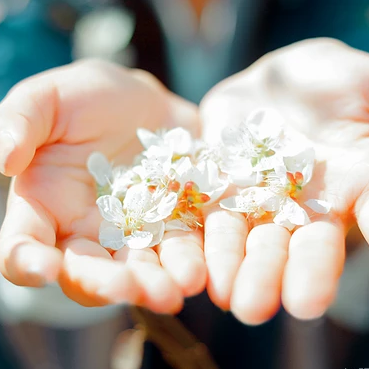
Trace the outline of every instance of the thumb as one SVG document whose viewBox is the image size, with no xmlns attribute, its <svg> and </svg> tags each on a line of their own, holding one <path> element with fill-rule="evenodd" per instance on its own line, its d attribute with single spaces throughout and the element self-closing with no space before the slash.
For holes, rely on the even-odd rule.
<svg viewBox="0 0 369 369">
<path fill-rule="evenodd" d="M 54 118 L 58 109 L 58 91 L 51 78 L 42 75 L 30 79 L 20 83 L 14 87 L 0 104 L 0 172 L 8 176 L 12 176 L 17 175 L 24 171 L 33 159 L 36 149 L 47 142 L 53 128 L 54 122 Z"/>
</svg>

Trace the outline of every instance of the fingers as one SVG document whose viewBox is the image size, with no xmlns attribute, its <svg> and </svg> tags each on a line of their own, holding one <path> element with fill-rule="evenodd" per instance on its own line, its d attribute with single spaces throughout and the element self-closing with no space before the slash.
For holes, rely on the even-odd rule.
<svg viewBox="0 0 369 369">
<path fill-rule="evenodd" d="M 203 234 L 201 230 L 191 232 L 177 231 L 171 231 L 166 233 L 161 243 L 158 247 L 158 252 L 162 266 L 171 276 L 176 283 L 181 289 L 185 297 L 195 295 L 203 291 L 205 287 L 207 276 L 207 271 L 203 251 Z"/>
<path fill-rule="evenodd" d="M 300 228 L 292 235 L 289 250 L 289 258 L 287 262 L 283 281 L 282 296 L 282 300 L 285 307 L 291 314 L 300 319 L 312 319 L 321 316 L 333 301 L 335 297 L 338 281 L 343 269 L 345 254 L 345 240 L 343 227 L 340 224 L 326 221 L 319 221 Z"/>
<path fill-rule="evenodd" d="M 285 228 L 272 224 L 266 224 L 255 227 L 251 230 L 246 243 L 246 256 L 237 274 L 233 289 L 231 301 L 231 310 L 238 319 L 247 324 L 261 324 L 274 316 L 277 312 L 280 306 L 282 281 L 283 273 L 288 253 L 288 246 L 290 239 L 290 232 Z"/>
<path fill-rule="evenodd" d="M 127 267 L 122 264 L 114 262 L 107 250 L 95 242 L 83 238 L 69 239 L 60 245 L 65 254 L 63 266 L 59 280 L 60 285 L 66 295 L 77 302 L 85 306 L 97 306 L 115 303 L 134 302 L 139 299 L 140 290 L 133 274 Z"/>
<path fill-rule="evenodd" d="M 153 249 L 133 250 L 127 248 L 123 248 L 114 254 L 114 259 L 124 262 L 127 267 L 133 272 L 141 292 L 140 297 L 136 304 L 143 306 L 157 313 L 176 313 L 180 311 L 183 305 L 183 296 L 180 289 L 167 271 L 161 267 L 157 253 Z"/>
<path fill-rule="evenodd" d="M 205 223 L 204 227 L 205 235 L 205 242 L 204 249 L 206 262 L 208 269 L 208 293 L 213 302 L 226 311 L 230 306 L 230 299 L 234 281 L 238 270 L 244 257 L 246 240 L 248 229 L 247 223 L 244 216 L 238 213 L 234 213 L 224 210 L 213 208 L 205 214 Z"/>
<path fill-rule="evenodd" d="M 55 248 L 55 225 L 52 218 L 48 215 L 44 208 L 36 201 L 18 196 L 13 192 L 9 199 L 7 213 L 0 234 L 0 270 L 3 275 L 12 282 L 19 285 L 38 287 L 56 280 L 62 263 L 62 253 Z"/>
<path fill-rule="evenodd" d="M 157 255 L 152 249 L 138 250 L 131 250 L 125 247 L 114 254 L 114 258 L 102 247 L 98 243 L 82 238 L 65 241 L 62 247 L 65 251 L 64 265 L 59 280 L 60 285 L 67 296 L 85 306 L 100 306 L 108 304 L 122 304 L 126 303 L 144 306 L 158 313 L 171 313 L 179 311 L 183 303 L 182 297 L 178 288 L 165 271 L 161 268 Z"/>
<path fill-rule="evenodd" d="M 36 149 L 42 145 L 48 138 L 53 127 L 54 119 L 58 104 L 58 91 L 52 79 L 43 77 L 36 80 L 30 80 L 17 85 L 0 104 L 0 171 L 9 176 L 17 175 L 23 171 L 30 163 L 35 153 Z"/>
</svg>

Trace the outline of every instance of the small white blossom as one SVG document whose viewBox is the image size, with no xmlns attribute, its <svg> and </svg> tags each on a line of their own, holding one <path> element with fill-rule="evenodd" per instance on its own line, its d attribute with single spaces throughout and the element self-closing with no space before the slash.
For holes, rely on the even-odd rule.
<svg viewBox="0 0 369 369">
<path fill-rule="evenodd" d="M 181 156 L 192 154 L 194 141 L 188 131 L 182 128 L 178 127 L 167 131 L 163 131 L 158 133 L 154 133 L 148 130 L 144 129 L 137 129 L 137 135 L 141 143 L 147 151 L 151 146 L 166 147 L 170 148 L 174 154 Z"/>
<path fill-rule="evenodd" d="M 228 181 L 219 177 L 219 168 L 213 161 L 209 160 L 203 161 L 194 166 L 189 158 L 187 157 L 181 159 L 175 167 L 176 175 L 176 179 L 181 185 L 181 189 L 188 182 L 194 182 L 198 187 L 200 192 L 208 195 L 210 198 L 206 205 L 213 203 L 222 196 L 228 186 Z"/>
<path fill-rule="evenodd" d="M 220 201 L 220 207 L 231 211 L 243 213 L 254 216 L 255 218 L 259 218 L 263 216 L 266 212 L 262 206 L 265 202 L 268 197 L 273 196 L 266 188 L 256 187 L 251 187 L 244 190 L 238 195 L 227 198 Z"/>
<path fill-rule="evenodd" d="M 124 166 L 118 166 L 113 168 L 106 157 L 101 152 L 94 152 L 88 157 L 87 166 L 89 171 L 97 183 L 99 195 L 111 194 L 120 198 L 124 198 L 125 194 L 129 187 L 140 182 L 141 180 L 139 176 L 133 171 L 131 169 Z"/>
<path fill-rule="evenodd" d="M 141 184 L 130 187 L 127 191 L 123 204 L 118 198 L 108 195 L 99 197 L 97 203 L 100 213 L 105 220 L 102 224 L 100 230 L 100 242 L 103 246 L 116 250 L 126 245 L 131 248 L 142 248 L 154 246 L 161 241 L 164 231 L 165 226 L 163 219 L 167 218 L 172 212 L 177 202 L 177 196 L 174 192 L 167 194 L 154 192 L 150 192 L 147 187 Z"/>
<path fill-rule="evenodd" d="M 148 150 L 144 152 L 144 156 L 141 161 L 141 164 L 134 167 L 133 171 L 139 175 L 142 181 L 151 186 L 157 186 L 164 187 L 172 173 L 171 167 L 172 155 L 172 151 L 170 148 L 166 147 L 151 146 Z"/>
<path fill-rule="evenodd" d="M 222 133 L 222 140 L 227 151 L 224 155 L 221 165 L 221 170 L 228 174 L 230 182 L 240 186 L 253 186 L 258 184 L 261 177 L 259 173 L 273 168 L 278 165 L 282 164 L 282 158 L 276 153 L 280 148 L 284 134 L 281 123 L 283 119 L 279 114 L 271 110 L 259 110 L 250 115 L 246 121 L 235 127 L 227 127 Z"/>
<path fill-rule="evenodd" d="M 305 210 L 301 207 L 300 207 L 298 203 L 287 197 L 281 199 L 280 207 L 278 211 L 276 216 L 274 217 L 273 222 L 278 225 L 282 226 L 290 230 L 290 231 L 294 229 L 296 225 L 305 225 L 310 223 L 310 220 Z"/>
<path fill-rule="evenodd" d="M 312 147 L 308 147 L 303 149 L 296 153 L 288 156 L 284 154 L 283 159 L 284 167 L 278 167 L 278 173 L 285 177 L 285 173 L 288 172 L 295 174 L 296 173 L 302 173 L 302 179 L 301 186 L 305 186 L 311 180 L 313 172 L 315 157 L 315 152 Z"/>
</svg>

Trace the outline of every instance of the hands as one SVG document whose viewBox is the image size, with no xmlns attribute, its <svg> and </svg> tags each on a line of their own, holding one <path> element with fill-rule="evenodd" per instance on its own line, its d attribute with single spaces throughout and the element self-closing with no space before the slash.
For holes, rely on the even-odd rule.
<svg viewBox="0 0 369 369">
<path fill-rule="evenodd" d="M 11 188 L 6 218 L 0 236 L 0 270 L 11 281 L 19 285 L 38 286 L 57 279 L 66 294 L 83 305 L 100 305 L 125 301 L 142 305 L 158 312 L 175 312 L 181 308 L 183 297 L 198 293 L 205 287 L 208 267 L 208 292 L 215 304 L 231 311 L 244 323 L 258 324 L 274 316 L 282 301 L 289 312 L 299 318 L 313 318 L 322 314 L 333 300 L 344 261 L 346 230 L 357 221 L 365 237 L 369 238 L 369 205 L 367 197 L 369 156 L 368 145 L 369 94 L 364 88 L 369 71 L 369 56 L 332 41 L 311 41 L 297 44 L 267 55 L 249 69 L 223 82 L 207 95 L 201 107 L 205 140 L 216 140 L 224 125 L 258 107 L 275 107 L 287 120 L 289 125 L 307 137 L 315 148 L 318 162 L 313 179 L 304 191 L 308 198 L 321 198 L 333 203 L 333 208 L 329 216 L 315 216 L 310 224 L 292 233 L 274 224 L 262 224 L 252 228 L 242 215 L 215 208 L 206 215 L 204 253 L 202 232 L 168 232 L 161 245 L 153 249 L 137 250 L 122 249 L 112 256 L 97 243 L 98 227 L 100 220 L 95 203 L 93 180 L 86 170 L 86 159 L 92 151 L 101 151 L 110 158 L 129 163 L 134 153 L 140 150 L 134 133 L 138 126 L 153 130 L 167 124 L 198 126 L 197 114 L 194 108 L 168 92 L 151 77 L 141 72 L 129 72 L 103 62 L 84 62 L 52 71 L 24 82 L 14 89 L 0 106 L 0 131 L 11 133 L 14 143 L 8 135 L 0 136 L 0 145 L 7 175 L 16 175 Z"/>
<path fill-rule="evenodd" d="M 96 197 L 93 177 L 87 172 L 86 161 L 92 151 L 101 151 L 111 159 L 129 164 L 140 148 L 136 135 L 136 128 L 141 126 L 154 130 L 166 125 L 183 125 L 190 129 L 197 126 L 197 112 L 192 106 L 171 94 L 152 77 L 144 72 L 126 70 L 104 62 L 92 61 L 76 63 L 32 78 L 15 87 L 0 106 L 0 142 L 3 170 L 6 175 L 16 175 L 11 186 L 6 217 L 0 234 L 0 271 L 13 283 L 26 286 L 38 286 L 58 280 L 66 295 L 78 302 L 87 306 L 126 302 L 142 305 L 159 312 L 176 312 L 181 308 L 184 296 L 200 292 L 205 286 L 206 268 L 201 247 L 202 234 L 168 233 L 161 246 L 154 250 L 120 250 L 113 257 L 97 243 L 100 218 L 95 202 Z"/>
<path fill-rule="evenodd" d="M 308 319 L 322 315 L 334 299 L 339 277 L 342 271 L 345 257 L 345 235 L 350 226 L 357 222 L 364 236 L 369 240 L 369 199 L 368 195 L 369 175 L 369 96 L 368 92 L 369 72 L 369 56 L 337 42 L 328 40 L 302 42 L 267 55 L 247 70 L 223 82 L 210 93 L 201 106 L 205 139 L 212 141 L 218 138 L 223 125 L 245 115 L 255 108 L 268 106 L 277 109 L 286 119 L 289 126 L 306 137 L 316 150 L 317 162 L 313 179 L 304 190 L 305 197 L 325 199 L 333 205 L 330 215 L 313 216 L 312 223 L 296 230 L 292 235 L 285 229 L 273 224 L 264 224 L 251 228 L 243 216 L 216 208 L 207 215 L 205 223 L 205 255 L 209 274 L 208 289 L 211 299 L 223 309 L 229 309 L 243 322 L 257 324 L 271 318 L 279 309 L 281 298 L 285 308 L 295 317 Z"/>
</svg>

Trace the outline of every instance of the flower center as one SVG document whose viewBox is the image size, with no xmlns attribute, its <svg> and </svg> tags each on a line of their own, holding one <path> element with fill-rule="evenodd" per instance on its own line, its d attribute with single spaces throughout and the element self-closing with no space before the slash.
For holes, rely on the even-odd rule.
<svg viewBox="0 0 369 369">
<path fill-rule="evenodd" d="M 302 189 L 303 182 L 304 178 L 302 173 L 301 172 L 297 172 L 294 174 L 290 172 L 287 172 L 287 178 L 289 182 L 286 187 L 287 196 L 288 194 L 292 199 L 296 199 L 296 198 L 298 194 Z"/>
<path fill-rule="evenodd" d="M 201 217 L 201 213 L 200 209 L 204 204 L 210 200 L 209 196 L 203 193 L 200 193 L 197 185 L 194 182 L 190 181 L 185 183 L 184 188 L 181 194 L 179 195 L 177 205 L 172 214 L 172 219 L 180 219 L 186 224 L 191 227 L 198 226 L 203 226 L 199 221 Z"/>
</svg>

